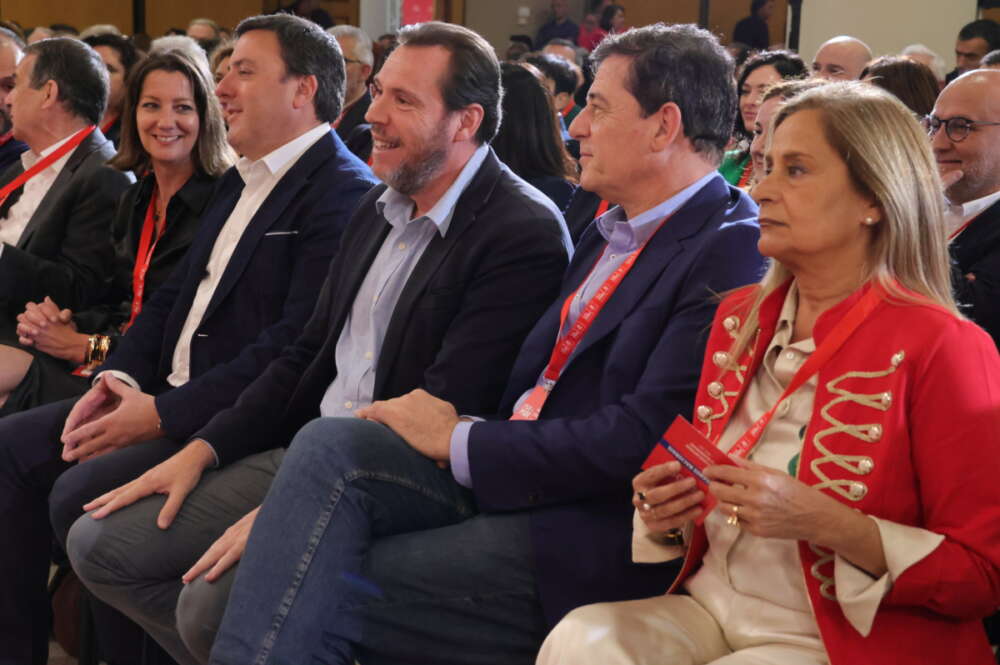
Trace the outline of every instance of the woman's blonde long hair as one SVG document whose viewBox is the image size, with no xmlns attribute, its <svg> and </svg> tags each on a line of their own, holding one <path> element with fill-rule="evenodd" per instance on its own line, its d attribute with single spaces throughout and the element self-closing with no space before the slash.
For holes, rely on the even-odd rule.
<svg viewBox="0 0 1000 665">
<path fill-rule="evenodd" d="M 867 265 L 863 266 L 862 282 L 875 280 L 896 300 L 930 302 L 939 305 L 960 317 L 952 295 L 942 186 L 927 135 L 907 107 L 890 94 L 873 86 L 857 83 L 832 83 L 802 92 L 779 109 L 772 121 L 771 138 L 782 123 L 797 112 L 811 110 L 819 111 L 826 140 L 846 163 L 851 181 L 857 191 L 877 202 L 883 213 L 882 220 L 873 227 Z M 772 258 L 769 267 L 755 293 L 751 308 L 733 346 L 733 357 L 738 358 L 749 344 L 758 327 L 759 308 L 763 300 L 792 276 L 789 269 Z"/>
</svg>

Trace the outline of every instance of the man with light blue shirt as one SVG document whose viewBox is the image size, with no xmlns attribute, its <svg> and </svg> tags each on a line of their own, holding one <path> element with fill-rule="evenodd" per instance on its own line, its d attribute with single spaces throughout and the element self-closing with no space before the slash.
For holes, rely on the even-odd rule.
<svg viewBox="0 0 1000 665">
<path fill-rule="evenodd" d="M 463 665 L 532 663 L 546 630 L 570 609 L 586 603 L 644 597 L 664 592 L 677 568 L 631 564 L 631 479 L 668 424 L 679 414 L 690 417 L 707 332 L 719 294 L 760 278 L 755 205 L 715 173 L 733 122 L 732 61 L 711 34 L 695 27 L 658 24 L 610 37 L 594 52 L 598 70 L 587 104 L 570 128 L 581 146 L 582 186 L 620 204 L 584 231 L 557 297 L 528 335 L 514 364 L 497 419 L 475 421 L 459 414 L 492 415 L 422 389 L 359 410 L 362 419 L 319 419 L 298 432 L 258 514 L 212 655 L 211 663 L 426 663 Z"/>
<path fill-rule="evenodd" d="M 304 332 L 241 395 L 234 406 L 221 411 L 192 435 L 184 449 L 135 481 L 96 500 L 70 532 L 67 549 L 82 579 L 95 593 L 141 623 L 181 664 L 206 662 L 233 580 L 240 578 L 235 568 L 260 505 L 293 435 L 322 423 L 353 421 L 355 409 L 421 388 L 474 413 L 497 412 L 506 380 L 521 343 L 556 294 L 569 255 L 568 232 L 550 201 L 504 167 L 488 146 L 500 122 L 499 65 L 488 42 L 462 27 L 430 22 L 402 31 L 401 44 L 375 78 L 367 118 L 374 136 L 373 168 L 386 184 L 364 195 L 353 215 Z M 465 489 L 455 486 L 456 504 L 467 501 Z"/>
</svg>

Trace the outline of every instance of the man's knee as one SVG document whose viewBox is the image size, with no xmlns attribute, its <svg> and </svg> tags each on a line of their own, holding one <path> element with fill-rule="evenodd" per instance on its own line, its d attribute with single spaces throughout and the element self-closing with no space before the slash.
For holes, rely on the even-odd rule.
<svg viewBox="0 0 1000 665">
<path fill-rule="evenodd" d="M 236 569 L 232 567 L 213 583 L 206 582 L 203 576 L 186 585 L 179 597 L 176 612 L 177 629 L 186 647 L 197 660 L 203 663 L 208 663 L 212 646 L 219 628 L 228 599 Z"/>
<path fill-rule="evenodd" d="M 107 533 L 106 525 L 103 521 L 94 519 L 88 515 L 84 515 L 73 523 L 68 533 L 65 548 L 73 568 L 82 581 L 88 584 L 113 584 L 116 580 L 116 566 L 110 562 L 114 561 L 113 547 Z"/>
<path fill-rule="evenodd" d="M 68 532 L 74 523 L 84 513 L 82 505 L 97 497 L 89 496 L 84 496 L 79 478 L 81 467 L 77 465 L 70 468 L 57 478 L 49 495 L 49 502 L 50 520 L 54 533 L 63 546 L 67 546 L 65 540 Z"/>
<path fill-rule="evenodd" d="M 393 431 L 381 424 L 358 418 L 317 418 L 304 425 L 295 436 L 281 465 L 298 465 L 303 469 L 322 468 L 341 467 L 345 472 L 370 465 L 377 466 L 379 461 L 393 450 L 410 449 Z"/>
</svg>

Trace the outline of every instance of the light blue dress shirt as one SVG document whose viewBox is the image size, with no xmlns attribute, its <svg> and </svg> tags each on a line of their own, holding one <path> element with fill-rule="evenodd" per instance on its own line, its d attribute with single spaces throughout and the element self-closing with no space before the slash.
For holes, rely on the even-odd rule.
<svg viewBox="0 0 1000 665">
<path fill-rule="evenodd" d="M 601 235 L 608 241 L 600 258 L 573 298 L 560 336 L 573 325 L 588 302 L 614 271 L 621 266 L 630 254 L 641 246 L 654 234 L 664 220 L 679 209 L 712 180 L 721 177 L 713 170 L 681 191 L 652 208 L 628 220 L 622 207 L 616 206 L 598 218 L 595 223 Z M 453 477 L 460 484 L 471 489 L 472 483 L 468 454 L 469 432 L 475 424 L 475 420 L 462 420 L 453 429 L 450 442 L 450 461 Z M 527 390 L 519 399 L 514 408 L 516 410 L 532 390 Z M 541 383 L 543 376 L 539 375 L 536 385 Z M 567 364 L 572 363 L 572 354 Z M 553 339 L 553 347 L 557 340 Z"/>
<path fill-rule="evenodd" d="M 335 351 L 336 375 L 321 401 L 320 412 L 323 417 L 353 417 L 355 409 L 372 404 L 376 369 L 384 337 L 397 302 L 414 268 L 436 233 L 446 237 L 458 200 L 480 168 L 490 149 L 484 144 L 477 149 L 447 191 L 425 215 L 411 219 L 415 204 L 410 197 L 389 188 L 375 201 L 378 211 L 391 227 L 364 279 L 356 295 L 350 312 L 343 326 Z"/>
</svg>

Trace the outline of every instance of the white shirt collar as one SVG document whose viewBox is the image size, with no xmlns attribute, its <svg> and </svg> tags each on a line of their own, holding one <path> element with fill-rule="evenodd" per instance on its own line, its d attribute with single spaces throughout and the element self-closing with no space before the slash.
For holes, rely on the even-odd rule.
<svg viewBox="0 0 1000 665">
<path fill-rule="evenodd" d="M 32 150 L 28 150 L 21 154 L 21 159 L 22 165 L 25 171 L 29 169 L 39 161 L 57 150 L 75 136 L 78 132 L 74 132 L 46 148 L 39 153 L 36 153 Z"/>
<path fill-rule="evenodd" d="M 258 160 L 253 161 L 245 157 L 239 159 L 236 166 L 238 171 L 246 183 L 252 171 L 262 165 L 273 177 L 282 174 L 290 168 L 298 159 L 305 152 L 322 137 L 331 131 L 329 124 L 321 123 L 274 150 Z"/>
<path fill-rule="evenodd" d="M 963 223 L 971 220 L 980 214 L 1000 199 L 1000 190 L 975 200 L 967 202 L 963 204 L 953 204 L 956 213 L 961 219 Z"/>
</svg>

